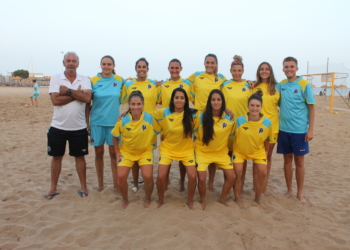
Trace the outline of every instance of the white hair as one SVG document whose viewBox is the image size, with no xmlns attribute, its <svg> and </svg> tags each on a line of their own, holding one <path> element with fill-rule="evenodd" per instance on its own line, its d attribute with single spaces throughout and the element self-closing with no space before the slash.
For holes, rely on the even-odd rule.
<svg viewBox="0 0 350 250">
<path fill-rule="evenodd" d="M 78 62 L 79 60 L 79 58 L 77 54 L 75 53 L 77 52 L 69 51 L 66 53 L 65 54 L 63 60 L 65 60 L 68 55 L 71 54 L 75 55 L 75 56 Z"/>
</svg>

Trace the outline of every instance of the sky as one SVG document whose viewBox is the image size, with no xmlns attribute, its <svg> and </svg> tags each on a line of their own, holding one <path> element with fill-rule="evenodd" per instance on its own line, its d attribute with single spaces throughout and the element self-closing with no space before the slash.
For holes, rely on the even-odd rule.
<svg viewBox="0 0 350 250">
<path fill-rule="evenodd" d="M 264 61 L 269 62 L 273 68 L 278 81 L 283 79 L 282 62 L 285 57 L 292 56 L 299 60 L 299 75 L 307 73 L 307 62 L 311 66 L 325 66 L 328 58 L 330 63 L 338 64 L 342 63 L 350 70 L 350 0 L 325 1 L 303 0 L 284 1 L 278 0 L 247 0 L 243 1 L 231 0 L 126 0 L 101 0 L 97 1 L 85 0 L 30 0 L 1 0 L 0 31 L 0 74 L 4 75 L 18 69 L 23 69 L 50 76 L 62 72 L 63 52 L 74 51 L 79 55 L 80 63 L 77 73 L 91 77 L 100 72 L 100 60 L 105 55 L 112 55 L 116 62 L 116 73 L 125 78 L 135 76 L 135 61 L 144 56 L 149 62 L 149 78 L 159 80 L 169 78 L 168 64 L 171 59 L 178 58 L 182 63 L 183 68 L 181 75 L 185 78 L 195 72 L 204 70 L 204 57 L 209 53 L 217 54 L 219 64 L 219 72 L 231 80 L 230 65 L 235 54 L 242 56 L 245 67 L 243 78 L 254 80 L 258 65 Z"/>
</svg>

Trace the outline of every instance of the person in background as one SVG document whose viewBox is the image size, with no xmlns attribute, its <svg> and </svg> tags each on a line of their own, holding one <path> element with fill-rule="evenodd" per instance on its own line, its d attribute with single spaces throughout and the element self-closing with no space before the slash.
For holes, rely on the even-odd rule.
<svg viewBox="0 0 350 250">
<path fill-rule="evenodd" d="M 33 82 L 34 91 L 30 97 L 31 103 L 33 107 L 34 105 L 34 99 L 35 101 L 35 106 L 38 107 L 38 99 L 40 92 L 39 86 L 36 79 L 35 79 L 31 82 Z"/>
</svg>

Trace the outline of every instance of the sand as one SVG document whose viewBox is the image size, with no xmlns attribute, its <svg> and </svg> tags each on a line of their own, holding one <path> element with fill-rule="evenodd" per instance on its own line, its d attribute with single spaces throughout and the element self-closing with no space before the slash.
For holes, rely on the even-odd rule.
<svg viewBox="0 0 350 250">
<path fill-rule="evenodd" d="M 335 99 L 336 114 L 328 112 L 329 101 L 317 96 L 315 137 L 311 144 L 311 152 L 306 158 L 306 175 L 304 193 L 308 205 L 301 205 L 295 196 L 296 184 L 293 179 L 294 194 L 289 200 L 282 197 L 286 189 L 283 170 L 283 160 L 281 155 L 274 154 L 271 175 L 269 182 L 269 195 L 261 197 L 267 209 L 265 210 L 253 204 L 251 166 L 248 170 L 246 185 L 242 197 L 245 208 L 240 210 L 234 201 L 231 190 L 228 201 L 229 207 L 224 206 L 217 202 L 223 183 L 223 176 L 221 172 L 217 173 L 214 192 L 207 192 L 208 206 L 204 212 L 200 208 L 198 189 L 195 194 L 195 210 L 191 212 L 185 204 L 187 193 L 178 192 L 179 174 L 176 162 L 171 169 L 171 185 L 165 195 L 166 204 L 157 210 L 157 190 L 153 191 L 151 207 L 147 210 L 143 208 L 144 193 L 142 189 L 135 195 L 131 191 L 131 182 L 129 186 L 130 203 L 126 210 L 121 210 L 121 197 L 113 192 L 109 157 L 105 154 L 105 180 L 106 188 L 100 193 L 96 191 L 97 184 L 93 146 L 89 147 L 90 153 L 87 157 L 87 182 L 90 194 L 88 198 L 82 199 L 76 194 L 80 186 L 75 169 L 74 158 L 65 155 L 58 190 L 61 194 L 50 201 L 43 199 L 43 195 L 48 191 L 50 183 L 50 158 L 46 152 L 46 134 L 51 122 L 53 107 L 47 94 L 48 88 L 41 88 L 38 108 L 24 108 L 23 104 L 30 104 L 29 96 L 32 92 L 32 88 L 1 87 L 0 92 L 0 112 L 1 140 L 0 165 L 0 249 L 79 249 L 83 247 L 87 249 L 299 249 L 350 249 L 350 243 L 350 124 L 350 110 L 339 98 Z M 154 179 L 158 169 L 155 163 Z"/>
</svg>

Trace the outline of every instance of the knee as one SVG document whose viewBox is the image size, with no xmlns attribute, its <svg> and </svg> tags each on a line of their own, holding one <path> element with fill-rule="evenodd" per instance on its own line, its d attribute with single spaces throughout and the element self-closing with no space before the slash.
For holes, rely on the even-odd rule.
<svg viewBox="0 0 350 250">
<path fill-rule="evenodd" d="M 57 162 L 61 162 L 63 158 L 63 156 L 53 156 L 52 161 Z"/>
<path fill-rule="evenodd" d="M 265 170 L 260 170 L 259 172 L 259 176 L 262 178 L 266 178 L 267 176 L 267 169 L 263 169 Z"/>
<path fill-rule="evenodd" d="M 191 181 L 196 181 L 196 173 L 195 172 L 193 173 L 187 173 L 188 180 Z"/>
<path fill-rule="evenodd" d="M 151 173 L 144 173 L 143 176 L 143 180 L 146 182 L 152 181 L 153 179 L 153 174 Z"/>
</svg>

